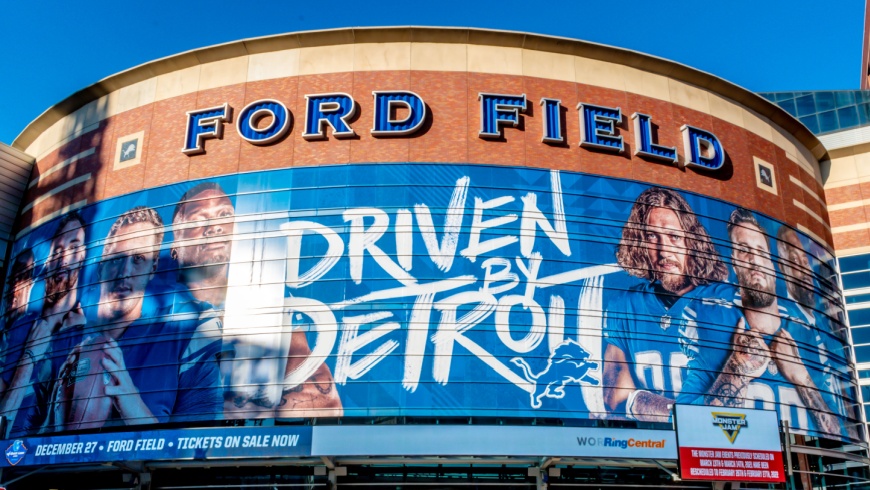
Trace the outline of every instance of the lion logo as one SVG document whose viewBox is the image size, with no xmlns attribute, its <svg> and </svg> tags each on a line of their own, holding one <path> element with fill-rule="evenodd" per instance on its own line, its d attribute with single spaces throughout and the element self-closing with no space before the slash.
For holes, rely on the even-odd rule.
<svg viewBox="0 0 870 490">
<path fill-rule="evenodd" d="M 601 382 L 587 373 L 588 371 L 598 369 L 599 363 L 589 360 L 590 353 L 574 340 L 566 340 L 557 346 L 550 354 L 546 368 L 538 374 L 533 373 L 528 363 L 523 359 L 518 357 L 511 359 L 511 362 L 521 368 L 524 376 L 528 382 L 535 385 L 535 390 L 530 395 L 532 408 L 540 408 L 544 397 L 560 399 L 565 396 L 564 387 L 571 383 L 575 383 L 598 386 Z"/>
</svg>

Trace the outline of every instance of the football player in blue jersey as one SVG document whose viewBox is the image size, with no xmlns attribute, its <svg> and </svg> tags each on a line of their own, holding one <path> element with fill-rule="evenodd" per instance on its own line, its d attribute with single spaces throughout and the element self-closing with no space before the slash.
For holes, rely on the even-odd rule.
<svg viewBox="0 0 870 490">
<path fill-rule="evenodd" d="M 794 316 L 796 322 L 804 324 L 812 333 L 812 344 L 817 348 L 819 361 L 824 367 L 821 372 L 814 372 L 814 378 L 830 408 L 840 415 L 857 420 L 861 417 L 852 409 L 856 404 L 846 402 L 852 397 L 849 392 L 850 382 L 848 338 L 847 330 L 841 319 L 843 308 L 837 301 L 825 298 L 820 294 L 815 294 L 813 276 L 809 258 L 799 237 L 793 229 L 783 225 L 777 230 L 777 249 L 779 256 L 779 266 L 785 278 L 787 297 L 796 304 Z M 854 427 L 849 426 L 850 435 L 856 432 Z"/>
<path fill-rule="evenodd" d="M 798 311 L 807 324 L 819 330 L 820 334 L 819 344 L 823 348 L 830 349 L 829 352 L 841 358 L 845 357 L 844 351 L 848 342 L 846 330 L 839 318 L 842 313 L 842 307 L 816 294 L 814 285 L 813 274 L 808 254 L 804 249 L 800 239 L 795 231 L 784 225 L 777 230 L 777 249 L 779 256 L 779 266 L 785 278 L 787 297 L 798 306 Z M 826 337 L 832 336 L 829 342 Z M 832 316 L 827 318 L 826 313 Z"/>
<path fill-rule="evenodd" d="M 0 396 L 4 393 L 11 380 L 12 374 L 23 352 L 23 345 L 30 328 L 38 317 L 37 313 L 29 310 L 28 305 L 32 288 L 34 283 L 34 257 L 31 249 L 26 249 L 17 255 L 10 266 L 4 303 L 3 329 L 0 333 L 0 367 L 2 371 L 0 375 Z"/>
<path fill-rule="evenodd" d="M 9 379 L 7 389 L 0 400 L 0 410 L 12 423 L 13 431 L 24 424 L 29 425 L 30 414 L 35 407 L 45 408 L 47 397 L 56 369 L 63 361 L 84 327 L 85 320 L 79 301 L 79 280 L 86 255 L 86 235 L 84 219 L 77 211 L 71 211 L 60 219 L 50 242 L 50 251 L 43 268 L 44 294 L 42 309 L 38 317 L 31 324 L 21 354 Z M 42 423 L 44 419 L 39 419 L 37 427 Z M 17 418 L 20 409 L 22 416 Z"/>
<path fill-rule="evenodd" d="M 200 323 L 185 354 L 186 358 L 191 359 L 217 355 L 220 360 L 224 381 L 224 415 L 227 419 L 272 417 L 337 416 L 342 415 L 342 407 L 330 369 L 324 362 L 307 382 L 290 389 L 284 389 L 280 385 L 276 391 L 267 383 L 279 382 L 299 367 L 311 352 L 305 334 L 297 331 L 292 334 L 288 353 L 279 354 L 288 358 L 281 366 L 281 372 L 271 372 L 275 354 L 246 342 L 243 336 L 231 339 L 221 339 L 222 321 L 229 272 L 235 211 L 232 201 L 218 183 L 206 182 L 192 187 L 181 198 L 174 211 L 175 242 L 170 254 L 179 265 L 179 282 L 183 283 L 193 298 L 191 302 L 200 312 Z"/>
<path fill-rule="evenodd" d="M 160 246 L 164 235 L 162 218 L 151 208 L 140 206 L 125 212 L 112 225 L 106 238 L 98 270 L 100 296 L 94 316 L 96 321 L 71 352 L 59 370 L 54 385 L 45 430 L 56 430 L 101 427 L 110 420 L 120 420 L 126 425 L 175 421 L 201 414 L 217 414 L 220 406 L 219 371 L 216 359 L 204 359 L 199 369 L 181 372 L 183 351 L 195 326 L 193 322 L 177 322 L 160 310 L 148 317 L 142 316 L 146 289 L 156 272 Z M 77 385 L 91 381 L 83 391 Z"/>
<path fill-rule="evenodd" d="M 3 329 L 0 333 L 0 376 L 0 402 L 5 395 L 6 390 L 12 382 L 15 371 L 24 353 L 24 346 L 31 328 L 39 317 L 39 313 L 28 308 L 31 293 L 35 279 L 34 255 L 30 249 L 25 249 L 17 255 L 10 266 L 5 299 L 5 314 L 3 320 Z M 14 421 L 17 411 L 6 412 L 7 417 Z"/>
<path fill-rule="evenodd" d="M 781 226 L 777 233 L 777 249 L 780 259 L 780 267 L 785 277 L 788 298 L 798 304 L 804 315 L 810 318 L 814 316 L 813 310 L 815 299 L 814 291 L 813 276 L 808 257 L 795 231 L 787 226 Z"/>
<path fill-rule="evenodd" d="M 219 184 L 212 182 L 205 182 L 192 187 L 182 196 L 173 213 L 173 226 L 176 234 L 170 255 L 178 264 L 179 281 L 186 285 L 189 292 L 196 301 L 218 308 L 222 308 L 226 300 L 227 279 L 234 227 L 234 206 Z"/>
<path fill-rule="evenodd" d="M 603 392 L 606 408 L 610 414 L 643 421 L 667 421 L 676 395 L 680 391 L 687 358 L 681 347 L 680 337 L 693 337 L 698 317 L 714 315 L 735 326 L 738 315 L 722 298 L 731 296 L 734 287 L 720 283 L 727 278 L 727 268 L 720 260 L 707 232 L 683 197 L 671 189 L 652 187 L 640 194 L 632 207 L 617 250 L 617 261 L 626 272 L 645 281 L 633 287 L 610 304 L 605 325 L 604 383 Z"/>
<path fill-rule="evenodd" d="M 841 429 L 837 419 L 823 399 L 805 362 L 811 354 L 805 347 L 811 346 L 807 328 L 792 321 L 790 305 L 779 301 L 776 294 L 776 275 L 767 236 L 751 212 L 737 208 L 729 218 L 728 231 L 732 244 L 732 264 L 740 286 L 739 297 L 734 301 L 742 307 L 744 317 L 733 334 L 712 328 L 701 331 L 690 364 L 689 373 L 680 402 L 701 403 L 705 405 L 772 409 L 779 407 L 782 420 L 791 420 L 792 427 L 804 430 L 818 430 L 830 434 L 841 434 Z"/>
</svg>

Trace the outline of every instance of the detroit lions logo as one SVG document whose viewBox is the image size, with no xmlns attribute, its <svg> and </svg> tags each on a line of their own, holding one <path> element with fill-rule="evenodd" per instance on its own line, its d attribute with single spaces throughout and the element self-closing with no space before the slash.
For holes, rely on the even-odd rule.
<svg viewBox="0 0 870 490">
<path fill-rule="evenodd" d="M 136 144 L 137 140 L 135 140 L 130 142 L 123 145 L 122 154 L 122 160 L 128 160 L 135 157 L 137 145 Z"/>
<path fill-rule="evenodd" d="M 546 368 L 538 374 L 533 373 L 529 364 L 523 359 L 518 357 L 511 359 L 511 362 L 521 368 L 524 376 L 528 382 L 535 385 L 535 390 L 530 395 L 532 408 L 540 408 L 544 397 L 560 399 L 565 396 L 564 387 L 573 382 L 595 386 L 600 384 L 599 380 L 589 375 L 587 371 L 597 369 L 599 365 L 597 362 L 589 361 L 590 354 L 580 344 L 573 340 L 567 340 L 558 345 L 550 354 Z"/>
</svg>

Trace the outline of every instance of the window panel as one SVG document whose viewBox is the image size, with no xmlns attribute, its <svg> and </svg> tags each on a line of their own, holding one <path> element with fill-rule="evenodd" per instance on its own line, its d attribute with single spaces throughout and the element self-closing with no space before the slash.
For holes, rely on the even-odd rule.
<svg viewBox="0 0 870 490">
<path fill-rule="evenodd" d="M 870 272 L 864 272 L 848 274 L 843 274 L 842 278 L 843 284 L 843 288 L 847 290 L 861 288 L 870 286 Z"/>
<path fill-rule="evenodd" d="M 864 325 L 870 325 L 870 309 L 858 309 L 856 310 L 849 310 L 848 315 L 851 328 L 852 327 L 856 327 Z"/>
<path fill-rule="evenodd" d="M 870 254 L 862 254 L 864 255 L 859 255 L 841 258 L 839 260 L 840 269 L 842 273 L 852 272 L 870 269 Z"/>
</svg>

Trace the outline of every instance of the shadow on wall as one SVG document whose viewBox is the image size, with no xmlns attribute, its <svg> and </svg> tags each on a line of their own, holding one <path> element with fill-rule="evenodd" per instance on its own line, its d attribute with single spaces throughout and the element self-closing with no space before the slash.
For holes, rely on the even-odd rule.
<svg viewBox="0 0 870 490">
<path fill-rule="evenodd" d="M 113 139 L 112 123 L 106 120 L 109 115 L 107 96 L 87 104 L 46 130 L 27 149 L 36 160 L 29 182 L 20 206 L 13 237 L 18 239 L 32 229 L 66 213 L 101 199 L 107 173 L 115 168 L 137 164 L 141 153 L 140 142 L 130 142 L 126 158 L 119 162 L 121 144 Z"/>
</svg>

